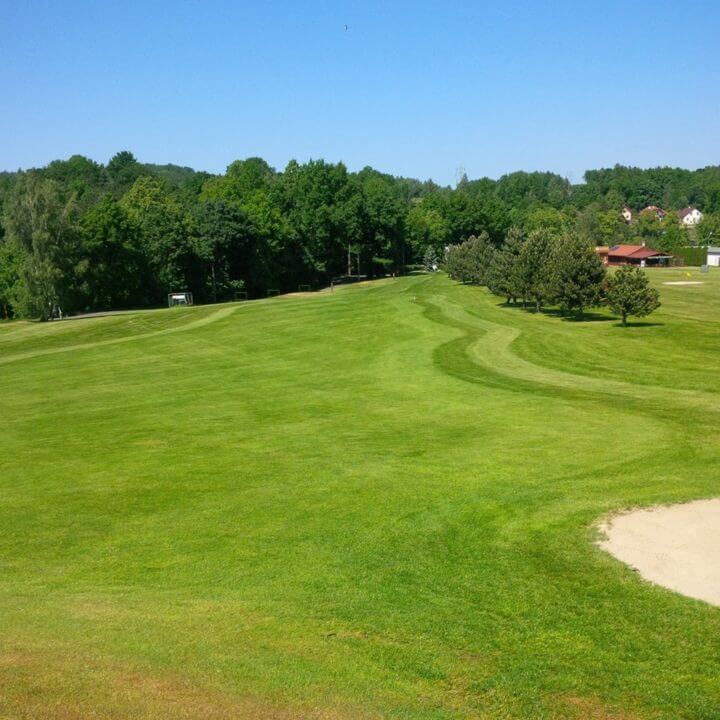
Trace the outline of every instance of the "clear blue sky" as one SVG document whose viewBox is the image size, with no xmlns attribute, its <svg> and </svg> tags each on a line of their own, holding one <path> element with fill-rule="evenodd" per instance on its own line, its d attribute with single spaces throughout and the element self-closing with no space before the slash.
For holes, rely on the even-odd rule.
<svg viewBox="0 0 720 720">
<path fill-rule="evenodd" d="M 500 2 L 219 2 L 145 1 L 105 2 L 0 0 L 0 169 L 37 166 L 78 152 L 105 163 L 117 150 L 131 149 L 141 161 L 180 164 L 220 172 L 234 159 L 258 154 L 280 169 L 292 158 L 343 161 L 354 170 L 368 164 L 384 171 L 454 184 L 459 167 L 471 177 L 496 176 L 516 169 L 557 171 L 577 182 L 585 169 L 616 164 L 700 166 L 720 163 L 720 2 L 699 2 L 585 2 L 504 0 Z"/>
</svg>

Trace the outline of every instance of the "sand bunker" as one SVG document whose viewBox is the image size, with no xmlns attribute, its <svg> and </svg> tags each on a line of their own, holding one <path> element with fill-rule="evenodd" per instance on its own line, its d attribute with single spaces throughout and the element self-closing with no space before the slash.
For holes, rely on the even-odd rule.
<svg viewBox="0 0 720 720">
<path fill-rule="evenodd" d="M 637 570 L 644 579 L 693 598 L 720 606 L 720 498 L 692 502 L 671 506 L 632 511 L 613 518 L 601 528 L 606 537 L 600 544 L 602 548 Z"/>
<path fill-rule="evenodd" d="M 704 284 L 704 281 L 667 281 L 662 284 L 666 285 L 687 286 L 700 285 Z"/>
</svg>

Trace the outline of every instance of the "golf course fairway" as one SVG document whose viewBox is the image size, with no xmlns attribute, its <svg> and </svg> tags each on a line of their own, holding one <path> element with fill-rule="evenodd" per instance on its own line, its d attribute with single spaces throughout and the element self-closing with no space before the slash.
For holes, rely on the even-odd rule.
<svg viewBox="0 0 720 720">
<path fill-rule="evenodd" d="M 652 584 L 597 546 L 599 524 L 620 510 L 720 497 L 720 271 L 649 270 L 663 306 L 647 319 L 624 328 L 604 309 L 576 321 L 507 306 L 484 289 L 456 284 L 443 275 L 419 275 L 261 301 L 144 312 L 52 323 L 0 323 L 0 720 L 317 718 L 715 720 L 720 716 L 720 608 Z"/>
</svg>

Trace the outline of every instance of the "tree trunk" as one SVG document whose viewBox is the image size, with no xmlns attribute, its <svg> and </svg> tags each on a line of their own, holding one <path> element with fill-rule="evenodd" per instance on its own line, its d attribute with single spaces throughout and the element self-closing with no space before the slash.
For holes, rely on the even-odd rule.
<svg viewBox="0 0 720 720">
<path fill-rule="evenodd" d="M 627 313 L 622 313 L 621 318 L 622 326 L 625 327 L 626 327 L 627 323 Z"/>
</svg>

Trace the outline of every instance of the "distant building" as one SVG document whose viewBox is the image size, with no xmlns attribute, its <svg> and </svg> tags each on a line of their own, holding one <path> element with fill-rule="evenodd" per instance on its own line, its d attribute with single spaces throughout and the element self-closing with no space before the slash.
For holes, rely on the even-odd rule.
<svg viewBox="0 0 720 720">
<path fill-rule="evenodd" d="M 678 216 L 682 224 L 686 226 L 693 226 L 699 223 L 703 217 L 703 213 L 695 208 L 689 207 L 685 207 L 678 212 Z"/>
<path fill-rule="evenodd" d="M 625 206 L 622 211 L 622 216 L 624 220 L 628 223 L 631 223 L 633 219 L 633 215 L 632 211 L 629 207 Z"/>
<path fill-rule="evenodd" d="M 707 249 L 707 265 L 710 266 L 720 267 L 720 247 L 710 247 L 710 245 Z"/>
<path fill-rule="evenodd" d="M 643 267 L 647 265 L 656 266 L 669 264 L 675 257 L 669 254 L 641 245 L 615 245 L 613 246 L 600 246 L 596 247 L 596 252 L 606 266 L 635 265 Z"/>
<path fill-rule="evenodd" d="M 657 218 L 661 220 L 665 218 L 668 213 L 658 206 L 650 205 L 640 211 L 640 215 L 654 214 Z"/>
</svg>

